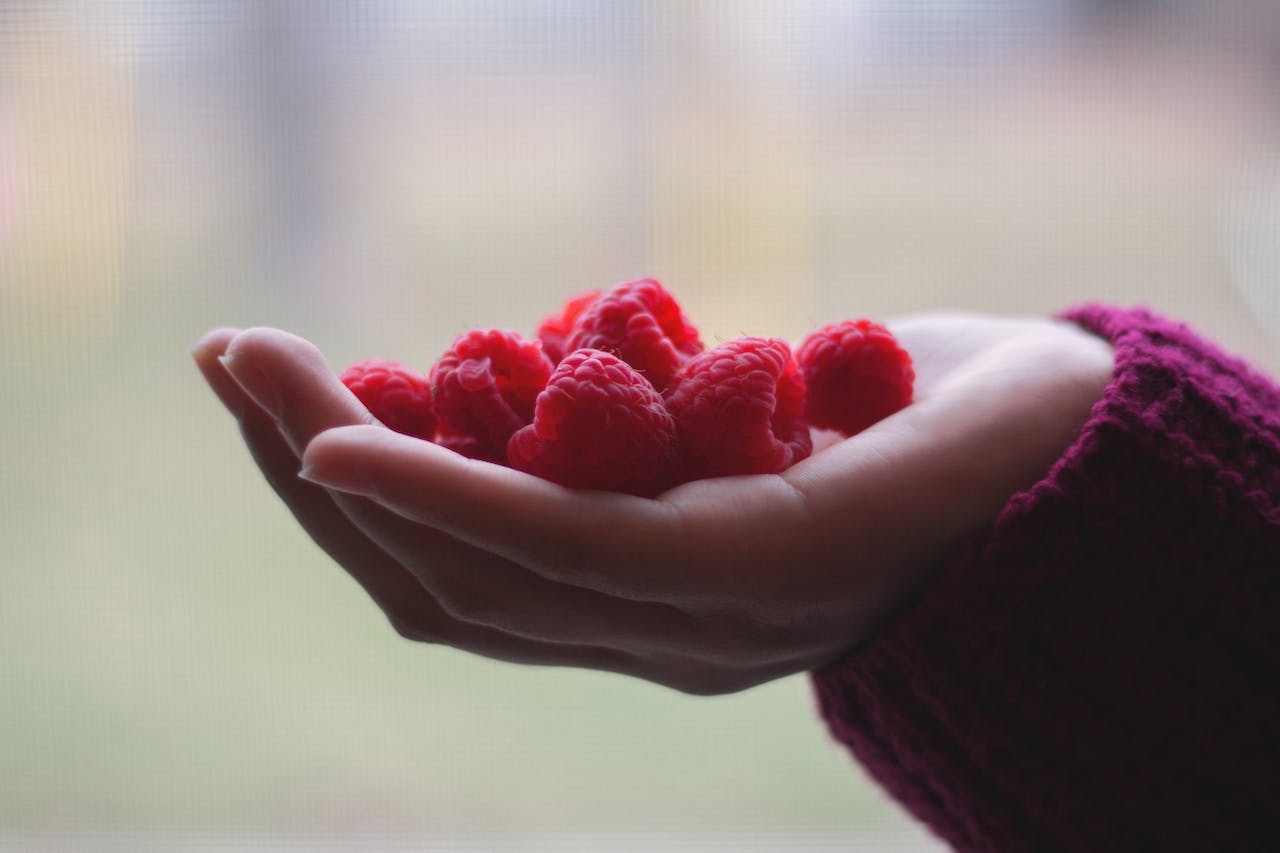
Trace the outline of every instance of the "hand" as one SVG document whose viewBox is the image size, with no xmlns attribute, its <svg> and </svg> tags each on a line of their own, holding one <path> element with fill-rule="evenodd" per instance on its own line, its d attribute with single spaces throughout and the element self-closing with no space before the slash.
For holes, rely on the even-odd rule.
<svg viewBox="0 0 1280 853">
<path fill-rule="evenodd" d="M 908 602 L 964 539 L 988 526 L 1011 495 L 1039 480 L 1072 441 L 1112 374 L 1110 345 L 1064 322 L 929 314 L 889 325 L 916 362 L 915 403 L 849 440 L 819 435 L 815 454 L 782 474 L 691 482 L 652 500 L 610 493 L 576 492 L 507 468 L 475 461 L 381 427 L 335 376 L 315 346 L 284 332 L 267 328 L 211 331 L 193 350 L 198 365 L 215 392 L 239 421 L 245 441 L 265 476 L 309 534 L 362 585 L 402 635 L 509 661 L 593 668 L 628 674 L 698 695 L 731 692 L 827 663 L 861 641 Z"/>
</svg>

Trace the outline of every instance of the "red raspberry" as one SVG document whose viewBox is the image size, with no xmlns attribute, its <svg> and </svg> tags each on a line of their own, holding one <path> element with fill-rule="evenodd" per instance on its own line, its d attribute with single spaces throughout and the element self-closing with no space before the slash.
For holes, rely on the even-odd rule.
<svg viewBox="0 0 1280 853">
<path fill-rule="evenodd" d="M 615 491 L 651 497 L 676 484 L 680 462 L 675 425 L 661 398 L 646 379 L 619 358 L 600 350 L 576 350 L 561 361 L 543 392 L 538 397 L 534 422 L 512 435 L 507 451 L 512 467 L 571 488 Z"/>
<path fill-rule="evenodd" d="M 797 354 L 808 390 L 807 415 L 812 425 L 839 431 L 847 436 L 853 435 L 908 405 L 912 399 L 912 388 L 915 376 L 911 358 L 885 327 L 868 319 L 856 319 L 826 326 L 808 336 L 801 345 Z"/>
<path fill-rule="evenodd" d="M 684 450 L 685 479 L 734 475 L 778 473 L 810 455 L 813 444 L 804 414 L 805 388 L 803 378 L 785 340 L 748 337 L 723 344 L 690 360 L 679 373 L 666 396 L 667 405 L 676 422 Z"/>
<path fill-rule="evenodd" d="M 453 440 L 447 443 L 469 456 L 495 461 L 505 461 L 505 449 L 511 434 L 532 420 L 535 401 L 554 368 L 542 352 L 540 342 L 527 340 L 514 332 L 490 329 L 468 331 L 459 336 L 431 369 L 430 378 L 442 429 Z M 473 439 L 474 444 L 462 440 Z"/>
<path fill-rule="evenodd" d="M 437 425 L 437 418 L 426 378 L 399 362 L 376 359 L 369 359 L 353 365 L 340 374 L 339 379 L 378 420 L 394 431 L 426 440 L 433 440 Z"/>
<path fill-rule="evenodd" d="M 598 290 L 572 297 L 564 306 L 559 315 L 552 315 L 543 319 L 537 330 L 537 337 L 543 342 L 543 351 L 553 363 L 558 363 L 567 353 L 566 344 L 577 320 L 584 310 L 596 301 L 602 295 Z"/>
<path fill-rule="evenodd" d="M 697 331 L 686 318 L 674 297 L 652 278 L 620 283 L 591 304 L 579 317 L 567 344 L 567 350 L 590 348 L 612 352 L 643 375 L 660 391 L 665 389 L 682 363 L 703 350 Z"/>
</svg>

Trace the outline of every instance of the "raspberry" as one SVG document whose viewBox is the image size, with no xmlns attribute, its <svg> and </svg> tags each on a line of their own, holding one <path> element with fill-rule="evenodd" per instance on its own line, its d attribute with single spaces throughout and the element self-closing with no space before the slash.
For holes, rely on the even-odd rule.
<svg viewBox="0 0 1280 853">
<path fill-rule="evenodd" d="M 447 444 L 475 458 L 504 462 L 507 443 L 511 435 L 532 420 L 535 401 L 554 368 L 542 352 L 540 342 L 527 340 L 514 332 L 490 329 L 468 331 L 459 336 L 431 369 L 430 378 L 443 431 L 451 439 Z"/>
<path fill-rule="evenodd" d="M 676 422 L 684 451 L 685 479 L 734 475 L 778 473 L 810 455 L 813 445 L 804 412 L 805 389 L 803 378 L 785 340 L 748 337 L 723 344 L 690 360 L 679 373 L 665 400 Z"/>
<path fill-rule="evenodd" d="M 617 491 L 651 498 L 676 483 L 680 462 L 675 425 L 661 398 L 646 379 L 619 358 L 603 351 L 580 349 L 563 359 L 537 400 L 534 422 L 513 434 L 507 451 L 512 467 L 571 488 Z"/>
<path fill-rule="evenodd" d="M 567 353 L 566 345 L 575 323 L 584 310 L 596 301 L 602 295 L 598 290 L 572 297 L 564 306 L 559 315 L 552 315 L 543 319 L 537 330 L 537 337 L 543 342 L 543 351 L 553 363 L 558 363 Z"/>
<path fill-rule="evenodd" d="M 426 378 L 399 362 L 376 359 L 369 359 L 353 365 L 340 374 L 339 379 L 378 420 L 394 431 L 426 440 L 433 440 L 437 425 L 437 418 Z"/>
<path fill-rule="evenodd" d="M 885 327 L 868 319 L 856 319 L 826 326 L 808 336 L 800 346 L 797 355 L 808 389 L 807 415 L 812 425 L 839 431 L 847 436 L 853 435 L 911 403 L 915 375 L 910 356 Z"/>
<path fill-rule="evenodd" d="M 647 378 L 659 392 L 665 389 L 682 363 L 703 350 L 697 331 L 686 318 L 674 297 L 652 278 L 618 284 L 586 308 L 578 319 L 566 346 L 570 351 L 589 348 L 612 352 Z"/>
</svg>

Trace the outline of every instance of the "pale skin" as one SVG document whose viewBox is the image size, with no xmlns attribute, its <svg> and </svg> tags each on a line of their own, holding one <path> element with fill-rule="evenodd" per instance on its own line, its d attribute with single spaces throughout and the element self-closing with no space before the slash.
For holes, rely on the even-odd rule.
<svg viewBox="0 0 1280 853">
<path fill-rule="evenodd" d="M 725 694 L 826 664 L 862 642 L 915 597 L 963 541 L 989 526 L 1012 494 L 1037 482 L 1075 438 L 1112 374 L 1111 345 L 1065 322 L 942 314 L 907 318 L 888 325 L 914 358 L 918 380 L 913 404 L 851 439 L 818 434 L 814 455 L 779 475 L 727 478 L 687 483 L 652 500 L 598 492 L 576 492 L 513 470 L 474 460 L 382 427 L 342 384 L 313 344 L 275 328 L 214 329 L 192 351 L 203 376 L 239 423 L 244 440 L 263 474 L 309 535 L 365 589 L 400 634 L 412 640 L 445 644 L 507 662 L 607 669 L 697 695 Z"/>
</svg>

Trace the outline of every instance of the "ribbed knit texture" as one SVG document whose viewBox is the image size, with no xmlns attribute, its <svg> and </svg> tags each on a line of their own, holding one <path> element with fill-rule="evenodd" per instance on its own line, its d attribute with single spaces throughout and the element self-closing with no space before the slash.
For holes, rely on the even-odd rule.
<svg viewBox="0 0 1280 853">
<path fill-rule="evenodd" d="M 812 675 L 821 712 L 831 731 L 893 796 L 955 849 L 966 851 L 1219 851 L 1280 849 L 1280 387 L 1182 326 L 1152 314 L 1089 304 L 1060 315 L 1114 343 L 1114 377 L 1072 446 L 1036 486 L 1011 498 L 991 528 L 948 560 L 918 600 L 866 643 Z"/>
</svg>

